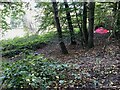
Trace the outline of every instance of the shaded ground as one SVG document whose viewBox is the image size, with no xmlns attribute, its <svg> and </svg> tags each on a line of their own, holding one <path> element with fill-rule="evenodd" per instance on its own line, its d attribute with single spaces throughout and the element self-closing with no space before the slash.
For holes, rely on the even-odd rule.
<svg viewBox="0 0 120 90">
<path fill-rule="evenodd" d="M 77 66 L 74 68 L 78 70 L 78 73 L 82 69 L 86 70 L 90 74 L 90 78 L 95 78 L 99 82 L 99 86 L 105 87 L 120 88 L 120 84 L 119 82 L 120 78 L 119 74 L 120 60 L 120 42 L 119 40 L 109 39 L 109 43 L 107 40 L 108 35 L 98 35 L 96 34 L 94 39 L 95 41 L 95 47 L 89 50 L 85 49 L 83 49 L 79 43 L 76 45 L 66 45 L 69 52 L 69 53 L 70 54 L 66 55 L 61 54 L 59 46 L 56 39 L 52 42 L 48 44 L 45 48 L 41 49 L 38 49 L 36 52 L 40 54 L 43 54 L 48 58 L 65 63 L 74 64 Z M 95 72 L 96 70 L 98 75 L 95 75 Z M 69 40 L 68 39 L 68 42 L 66 41 L 68 44 Z M 103 47 L 106 45 L 106 48 Z M 91 71 L 92 70 L 94 71 Z"/>
<path fill-rule="evenodd" d="M 94 39 L 95 43 L 95 47 L 89 50 L 82 47 L 79 41 L 81 40 L 77 39 L 77 45 L 71 45 L 67 43 L 70 43 L 70 39 L 65 37 L 64 40 L 66 44 L 67 50 L 68 48 L 69 53 L 70 54 L 66 55 L 61 54 L 60 49 L 57 38 L 56 38 L 50 42 L 44 47 L 37 50 L 36 53 L 40 54 L 44 54 L 45 56 L 51 60 L 53 60 L 61 62 L 66 64 L 66 63 L 73 67 L 71 71 L 67 73 L 68 75 L 68 78 L 72 81 L 73 77 L 69 77 L 70 76 L 72 75 L 69 75 L 70 72 L 77 73 L 76 79 L 71 82 L 74 86 L 70 86 L 73 87 L 80 86 L 80 81 L 81 73 L 82 71 L 82 79 L 84 79 L 82 83 L 85 83 L 90 82 L 94 82 L 95 87 L 110 88 L 116 88 L 111 90 L 119 90 L 120 88 L 120 82 L 119 84 L 120 78 L 119 74 L 120 75 L 119 71 L 120 65 L 120 40 L 116 40 L 112 38 L 109 39 L 109 43 L 108 40 L 108 35 L 103 35 L 95 34 Z M 10 62 L 13 61 L 18 60 L 18 58 L 21 60 L 21 57 L 19 57 L 15 59 L 10 60 Z M 88 85 L 88 87 L 91 87 L 90 83 Z M 106 48 L 103 47 L 106 45 Z M 25 58 L 23 57 L 22 57 L 23 59 Z M 92 86 L 93 88 L 93 85 Z"/>
</svg>

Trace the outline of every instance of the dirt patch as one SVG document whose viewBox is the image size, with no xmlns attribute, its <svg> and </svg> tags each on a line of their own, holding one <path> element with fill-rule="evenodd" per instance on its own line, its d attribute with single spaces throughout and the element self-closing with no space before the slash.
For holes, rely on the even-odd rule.
<svg viewBox="0 0 120 90">
<path fill-rule="evenodd" d="M 90 79 L 96 78 L 95 79 L 99 82 L 99 86 L 102 86 L 104 88 L 108 87 L 109 88 L 120 88 L 119 77 L 120 77 L 118 73 L 119 73 L 120 61 L 120 41 L 112 39 L 113 40 L 109 42 L 111 43 L 108 43 L 105 49 L 106 50 L 103 50 L 106 43 L 106 39 L 105 38 L 103 39 L 95 38 L 95 47 L 91 49 L 87 50 L 88 49 L 83 49 L 79 44 L 75 45 L 67 45 L 66 43 L 67 50 L 68 48 L 69 53 L 70 54 L 66 55 L 61 54 L 59 45 L 57 42 L 56 44 L 54 43 L 51 44 L 46 46 L 45 48 L 41 49 L 40 48 L 37 52 L 41 54 L 42 54 L 46 55 L 44 56 L 51 59 L 57 61 L 64 63 L 75 65 L 76 65 L 75 68 L 76 71 L 81 72 L 81 70 L 83 70 L 87 72 L 91 75 Z"/>
</svg>

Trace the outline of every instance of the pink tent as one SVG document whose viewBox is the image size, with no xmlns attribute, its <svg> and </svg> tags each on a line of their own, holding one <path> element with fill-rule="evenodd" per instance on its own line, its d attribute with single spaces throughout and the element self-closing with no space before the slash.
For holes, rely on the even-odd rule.
<svg viewBox="0 0 120 90">
<path fill-rule="evenodd" d="M 105 29 L 102 27 L 101 27 L 97 29 L 96 28 L 95 33 L 102 34 L 106 34 L 110 31 L 106 29 Z"/>
</svg>

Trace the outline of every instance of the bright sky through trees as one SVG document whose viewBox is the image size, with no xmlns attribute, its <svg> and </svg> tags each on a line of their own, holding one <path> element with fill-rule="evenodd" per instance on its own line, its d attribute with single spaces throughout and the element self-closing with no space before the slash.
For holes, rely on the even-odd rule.
<svg viewBox="0 0 120 90">
<path fill-rule="evenodd" d="M 30 6 L 28 10 L 28 8 L 24 8 L 26 12 L 24 13 L 26 13 L 23 18 L 23 19 L 26 23 L 29 27 L 31 23 L 32 25 L 32 26 L 34 29 L 36 25 L 32 24 L 35 23 L 34 17 L 36 14 L 34 6 L 36 5 L 34 1 L 32 0 L 33 1 L 28 0 L 23 0 L 23 1 L 27 2 L 25 1 L 29 2 L 30 1 L 29 6 Z M 13 38 L 19 36 L 20 36 L 20 37 L 25 35 L 25 33 L 24 29 L 20 27 L 20 28 L 10 29 L 6 32 L 5 32 L 3 36 L 2 34 L 2 28 L 0 31 L 0 40 L 3 39 Z M 10 17 L 7 17 L 7 22 L 11 23 L 10 22 L 10 19 L 11 21 Z M 2 10 L 4 8 L 3 5 L 0 5 L 0 9 Z"/>
</svg>

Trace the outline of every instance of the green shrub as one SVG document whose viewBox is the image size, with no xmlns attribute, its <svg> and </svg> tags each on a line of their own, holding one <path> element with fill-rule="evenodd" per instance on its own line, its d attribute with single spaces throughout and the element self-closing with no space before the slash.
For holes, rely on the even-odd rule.
<svg viewBox="0 0 120 90">
<path fill-rule="evenodd" d="M 32 90 L 36 88 L 43 88 L 42 90 L 48 87 L 51 88 L 60 87 L 64 87 L 74 86 L 74 87 L 78 86 L 81 88 L 83 87 L 88 88 L 92 88 L 99 87 L 99 81 L 101 76 L 101 72 L 99 72 L 99 68 L 97 71 L 97 69 L 93 71 L 90 69 L 80 68 L 81 67 L 77 64 L 65 64 L 58 62 L 54 62 L 47 59 L 40 55 L 34 56 L 36 55 L 30 55 L 24 58 L 27 58 L 22 60 L 17 60 L 16 62 L 10 63 L 5 63 L 2 65 L 3 69 L 3 72 L 0 78 L 1 81 L 2 79 L 2 85 L 1 87 L 5 89 L 18 88 L 28 88 L 28 90 L 32 88 L 33 88 Z M 92 71 L 92 73 L 90 72 Z"/>
<path fill-rule="evenodd" d="M 27 50 L 33 50 L 33 51 L 37 49 L 42 48 L 47 45 L 48 42 L 52 39 L 53 39 L 54 35 L 55 37 L 55 32 L 51 32 L 43 35 L 34 35 L 22 37 L 21 38 L 17 37 L 13 39 L 3 40 L 1 41 L 2 51 L 2 56 L 5 57 L 14 57 L 16 55 L 20 54 L 22 52 L 27 52 Z"/>
<path fill-rule="evenodd" d="M 36 88 L 42 88 L 46 87 L 50 85 L 52 85 L 53 81 L 54 83 L 58 77 L 62 77 L 60 78 L 63 79 L 66 77 L 62 74 L 63 70 L 67 67 L 63 64 L 54 63 L 49 61 L 48 60 L 48 59 L 42 57 L 44 56 L 37 56 L 29 55 L 26 59 L 17 61 L 12 63 L 7 63 L 3 64 L 3 68 L 2 79 L 3 85 L 4 87 L 2 88 L 31 88 L 29 87 Z M 60 71 L 62 72 L 57 72 Z"/>
</svg>

